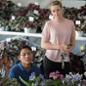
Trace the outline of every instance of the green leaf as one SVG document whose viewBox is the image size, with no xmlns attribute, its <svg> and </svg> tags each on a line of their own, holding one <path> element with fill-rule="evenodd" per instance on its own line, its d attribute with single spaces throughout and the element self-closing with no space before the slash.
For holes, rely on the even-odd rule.
<svg viewBox="0 0 86 86">
<path fill-rule="evenodd" d="M 28 82 L 24 80 L 19 76 L 19 79 L 27 86 L 31 86 L 29 82 L 28 80 Z"/>
</svg>

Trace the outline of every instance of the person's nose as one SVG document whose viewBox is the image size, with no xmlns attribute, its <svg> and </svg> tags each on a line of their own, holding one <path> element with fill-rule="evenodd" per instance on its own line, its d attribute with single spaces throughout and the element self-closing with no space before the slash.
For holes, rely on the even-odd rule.
<svg viewBox="0 0 86 86">
<path fill-rule="evenodd" d="M 29 54 L 26 54 L 25 57 L 29 57 Z"/>
</svg>

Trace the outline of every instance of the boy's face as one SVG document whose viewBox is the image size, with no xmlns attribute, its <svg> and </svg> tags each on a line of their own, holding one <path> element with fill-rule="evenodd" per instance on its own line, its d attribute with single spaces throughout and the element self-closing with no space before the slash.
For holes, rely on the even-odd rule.
<svg viewBox="0 0 86 86">
<path fill-rule="evenodd" d="M 19 56 L 19 61 L 20 59 L 21 63 L 26 64 L 30 64 L 32 61 L 33 57 L 32 52 L 27 48 L 23 48 L 25 49 L 22 49 Z"/>
</svg>

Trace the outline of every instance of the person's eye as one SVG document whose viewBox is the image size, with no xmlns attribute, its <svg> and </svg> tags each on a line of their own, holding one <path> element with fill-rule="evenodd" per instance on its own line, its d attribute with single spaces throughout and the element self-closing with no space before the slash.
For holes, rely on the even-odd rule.
<svg viewBox="0 0 86 86">
<path fill-rule="evenodd" d="M 29 52 L 25 54 L 30 55 L 32 54 Z"/>
<path fill-rule="evenodd" d="M 27 54 L 21 54 L 21 56 L 25 56 Z"/>
<path fill-rule="evenodd" d="M 22 53 L 21 56 L 30 55 L 32 54 L 29 52 L 27 53 Z"/>
<path fill-rule="evenodd" d="M 57 9 L 57 11 L 60 11 L 60 9 Z"/>
<path fill-rule="evenodd" d="M 51 11 L 54 13 L 55 11 L 56 10 Z"/>
</svg>

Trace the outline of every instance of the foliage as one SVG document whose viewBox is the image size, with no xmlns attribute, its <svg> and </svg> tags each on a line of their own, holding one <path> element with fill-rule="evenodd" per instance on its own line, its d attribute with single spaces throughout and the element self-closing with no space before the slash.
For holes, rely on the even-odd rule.
<svg viewBox="0 0 86 86">
<path fill-rule="evenodd" d="M 0 86 L 21 86 L 19 84 L 15 78 L 12 80 L 11 80 L 6 76 L 2 76 L 1 72 L 0 74 Z M 0 70 L 1 70 L 1 69 L 0 68 Z M 4 71 L 3 70 L 3 72 L 4 72 Z"/>
<path fill-rule="evenodd" d="M 20 86 L 16 79 L 10 80 L 6 77 L 2 78 L 0 78 L 0 86 Z"/>
<path fill-rule="evenodd" d="M 15 29 L 15 31 L 18 31 L 14 28 L 17 28 L 15 27 L 19 25 L 21 21 L 19 19 L 19 22 L 17 18 L 16 22 L 17 20 L 17 23 L 13 22 L 15 21 L 11 21 L 12 19 L 11 20 L 12 15 L 15 15 L 16 17 L 16 13 L 20 10 L 25 8 L 24 7 L 20 7 L 15 4 L 11 1 L 3 0 L 4 1 L 0 1 L 0 6 L 1 4 L 0 9 L 0 27 L 3 27 L 3 30 L 7 31 L 8 29 L 10 32 L 11 29 Z M 21 18 L 21 20 L 22 20 L 22 19 Z M 19 24 L 18 25 L 18 23 L 19 23 Z M 15 25 L 14 26 L 14 24 L 15 24 Z"/>
<path fill-rule="evenodd" d="M 78 86 L 79 83 L 80 85 L 82 78 L 82 74 L 76 73 L 77 74 L 73 74 L 71 71 L 68 75 L 67 73 L 63 81 L 63 84 L 66 86 Z"/>
<path fill-rule="evenodd" d="M 16 17 L 13 21 L 12 19 L 8 22 L 6 26 L 7 26 L 8 30 L 17 31 L 23 31 L 23 28 L 28 19 L 27 15 L 26 17 L 17 16 L 19 17 Z M 15 17 L 15 16 L 14 15 L 14 17 Z M 6 29 L 5 28 L 5 30 L 6 30 Z"/>
<path fill-rule="evenodd" d="M 29 80 L 27 81 L 23 80 L 23 78 L 21 76 L 19 77 L 22 82 L 27 86 L 44 86 L 44 79 L 43 75 L 39 74 L 41 75 L 37 75 L 33 72 L 32 71 L 30 78 L 29 76 Z"/>
<path fill-rule="evenodd" d="M 46 80 L 47 85 L 54 86 L 78 86 L 78 84 L 81 84 L 82 76 L 82 74 L 76 73 L 78 74 L 73 74 L 71 71 L 68 75 L 67 73 L 65 77 L 62 77 L 64 76 L 57 71 L 55 72 L 50 73 L 50 79 L 48 80 Z"/>
<path fill-rule="evenodd" d="M 51 78 L 51 83 L 49 84 L 52 84 L 54 86 L 62 86 L 62 81 L 63 77 L 62 73 L 61 75 L 59 71 L 54 71 L 56 72 L 51 72 L 49 75 L 50 80 Z"/>
<path fill-rule="evenodd" d="M 45 23 L 43 23 L 47 18 L 48 20 L 48 16 L 49 12 L 47 9 L 44 9 L 40 8 L 40 5 L 37 5 L 33 3 L 28 3 L 30 4 L 26 7 L 21 7 L 23 6 L 20 7 L 16 5 L 11 1 L 5 1 L 5 4 L 7 5 L 3 5 L 3 3 L 0 11 L 0 27 L 1 27 L 5 28 L 2 30 L 9 31 L 23 31 L 24 27 L 30 28 L 34 28 L 37 29 L 35 28 L 40 27 Z M 12 16 L 16 18 L 12 19 Z"/>
<path fill-rule="evenodd" d="M 49 9 L 43 8 L 40 7 L 40 5 L 33 3 L 29 3 L 26 7 L 20 6 L 18 6 L 11 1 L 5 0 L 1 1 L 0 2 L 0 27 L 2 27 L 5 29 L 3 30 L 12 31 L 23 31 L 24 27 L 30 28 L 34 28 L 36 29 L 40 28 L 40 30 L 43 25 L 44 25 L 45 21 L 49 19 L 50 12 Z M 64 16 L 69 19 L 73 20 L 75 22 L 76 30 L 77 30 L 81 31 L 86 32 L 86 18 L 85 20 L 86 10 L 85 12 L 86 8 L 86 4 L 84 7 L 83 5 L 80 9 L 74 8 L 68 8 L 64 7 Z M 11 20 L 11 16 L 15 16 L 15 18 L 13 21 L 9 21 Z M 76 24 L 76 20 L 79 20 L 80 22 L 80 24 Z"/>
</svg>

